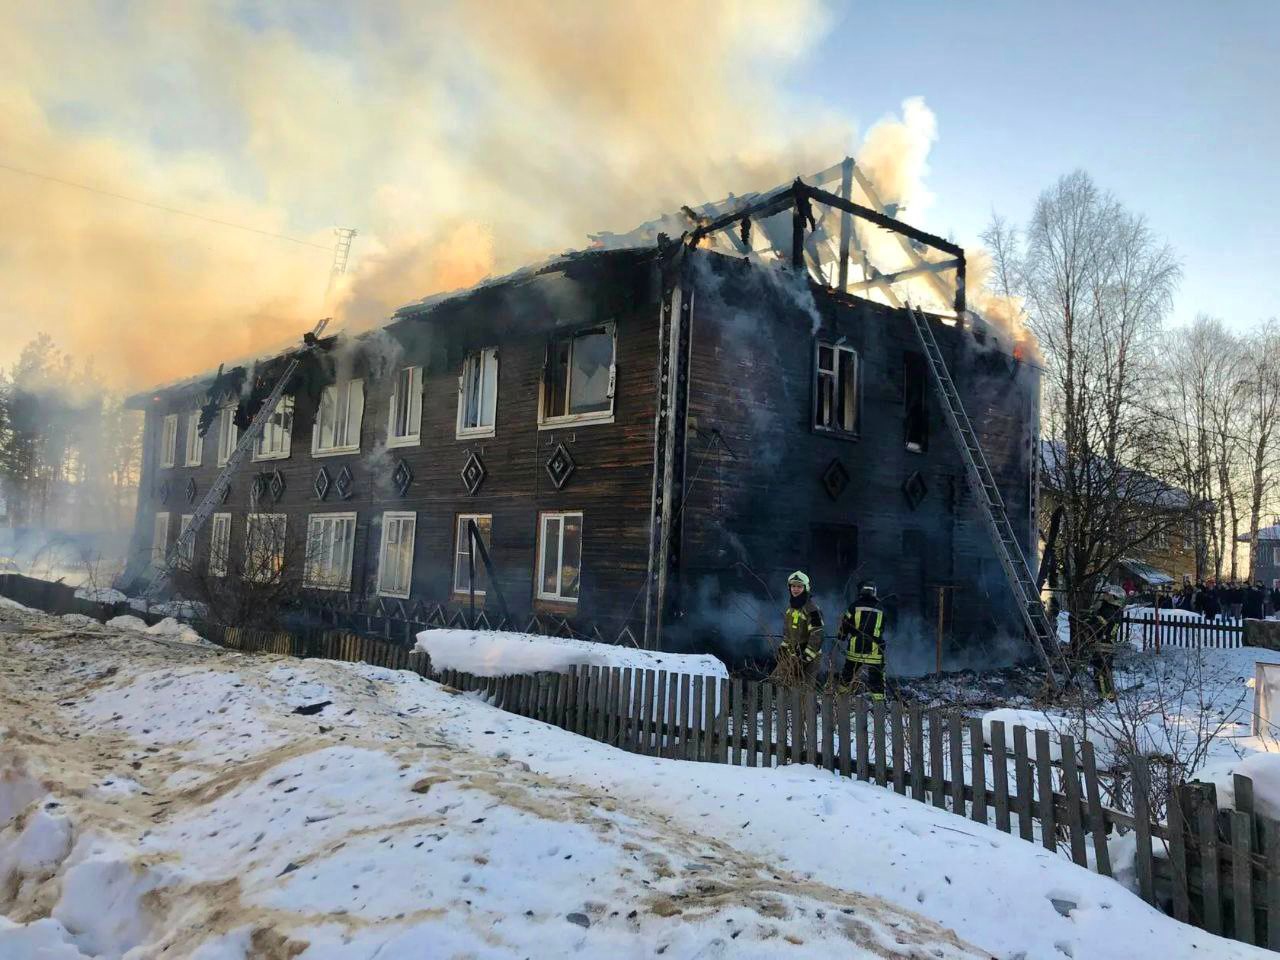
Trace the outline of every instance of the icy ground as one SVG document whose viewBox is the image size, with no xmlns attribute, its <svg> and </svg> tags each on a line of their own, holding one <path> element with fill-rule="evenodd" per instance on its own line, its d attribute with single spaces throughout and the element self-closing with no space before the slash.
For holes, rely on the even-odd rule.
<svg viewBox="0 0 1280 960">
<path fill-rule="evenodd" d="M 1161 915 L 1118 885 L 1027 843 L 877 788 L 806 767 L 751 769 L 637 757 L 501 711 L 414 675 L 358 665 L 237 654 L 156 634 L 70 621 L 7 607 L 0 609 L 0 907 L 0 954 L 5 960 L 188 957 L 194 960 L 493 957 L 866 957 L 1133 958 L 1224 960 L 1265 954 L 1206 934 Z"/>
</svg>

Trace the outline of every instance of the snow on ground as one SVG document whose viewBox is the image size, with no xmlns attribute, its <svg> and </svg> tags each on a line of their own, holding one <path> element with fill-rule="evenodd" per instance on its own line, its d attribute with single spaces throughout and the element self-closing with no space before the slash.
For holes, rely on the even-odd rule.
<svg viewBox="0 0 1280 960">
<path fill-rule="evenodd" d="M 122 592 L 116 589 L 108 587 L 97 587 L 86 585 L 82 585 L 75 590 L 75 597 L 95 602 L 113 604 L 127 601 L 128 597 Z"/>
<path fill-rule="evenodd" d="M 567 638 L 508 632 L 458 629 L 429 629 L 417 634 L 417 649 L 427 652 L 435 669 L 457 670 L 477 676 L 494 677 L 546 671 L 567 672 L 576 665 L 662 670 L 724 678 L 728 676 L 726 667 L 717 657 L 706 655 L 661 653 L 616 645 Z"/>
<path fill-rule="evenodd" d="M 407 673 L 360 665 L 241 654 L 113 628 L 72 632 L 57 618 L 3 611 L 0 619 L 0 911 L 0 956 L 13 960 L 166 955 L 201 960 L 460 957 L 829 957 L 1178 958 L 1210 960 L 1264 955 L 1165 918 L 1120 886 L 1030 844 L 878 788 L 807 767 L 753 769 L 636 757 L 500 710 Z M 294 711 L 330 701 L 308 716 Z"/>
</svg>

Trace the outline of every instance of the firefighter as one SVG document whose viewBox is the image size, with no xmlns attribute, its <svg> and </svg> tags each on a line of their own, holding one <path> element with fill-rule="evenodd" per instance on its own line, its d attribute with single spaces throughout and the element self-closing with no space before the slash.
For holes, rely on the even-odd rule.
<svg viewBox="0 0 1280 960">
<path fill-rule="evenodd" d="M 1099 695 L 1105 700 L 1112 701 L 1116 699 L 1113 670 L 1114 658 L 1120 642 L 1123 617 L 1126 599 L 1123 590 L 1115 585 L 1108 585 L 1103 591 L 1097 607 L 1089 621 L 1089 644 L 1088 653 L 1090 666 L 1093 672 Z"/>
<path fill-rule="evenodd" d="M 839 643 L 846 648 L 846 659 L 841 678 L 842 686 L 849 687 L 856 681 L 863 683 L 873 701 L 883 701 L 885 697 L 885 661 L 884 612 L 873 583 L 864 581 L 860 586 L 858 595 L 842 618 L 839 631 Z"/>
<path fill-rule="evenodd" d="M 776 683 L 793 684 L 812 679 L 816 676 L 823 640 L 823 622 L 820 610 L 811 598 L 810 581 L 805 572 L 797 571 L 788 576 L 788 584 L 790 596 L 788 608 L 784 613 L 783 633 L 775 673 Z"/>
</svg>

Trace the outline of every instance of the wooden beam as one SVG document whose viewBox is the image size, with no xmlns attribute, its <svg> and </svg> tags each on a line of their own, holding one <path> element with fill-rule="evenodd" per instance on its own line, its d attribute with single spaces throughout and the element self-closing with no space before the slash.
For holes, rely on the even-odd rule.
<svg viewBox="0 0 1280 960">
<path fill-rule="evenodd" d="M 929 246 L 962 258 L 965 254 L 962 248 L 940 237 L 933 235 L 865 206 L 858 204 L 816 187 L 804 187 L 810 198 L 848 212 L 904 237 L 910 238 Z"/>
<path fill-rule="evenodd" d="M 849 258 L 853 227 L 853 217 L 850 211 L 842 210 L 839 241 L 839 261 L 838 288 L 842 291 L 848 291 Z M 842 170 L 840 196 L 844 199 L 852 201 L 852 189 L 853 161 L 851 157 L 846 157 L 841 166 Z"/>
<path fill-rule="evenodd" d="M 847 284 L 847 292 L 854 292 L 876 286 L 891 284 L 914 277 L 955 269 L 963 269 L 964 261 L 960 259 L 951 259 L 946 261 L 934 262 L 925 262 L 919 266 L 908 268 L 892 274 L 887 274 Z"/>
</svg>

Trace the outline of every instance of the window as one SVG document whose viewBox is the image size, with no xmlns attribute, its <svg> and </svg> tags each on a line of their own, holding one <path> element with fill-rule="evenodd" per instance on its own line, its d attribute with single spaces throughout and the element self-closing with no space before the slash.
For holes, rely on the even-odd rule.
<svg viewBox="0 0 1280 960">
<path fill-rule="evenodd" d="M 193 537 L 183 545 L 177 557 L 178 565 L 185 570 L 190 570 L 194 564 L 195 538 Z M 180 516 L 180 525 L 178 537 L 180 543 L 182 537 L 186 534 L 193 520 L 193 514 L 185 514 Z"/>
<path fill-rule="evenodd" d="M 356 520 L 356 513 L 334 513 L 309 516 L 304 585 L 311 588 L 344 591 L 350 591 Z"/>
<path fill-rule="evenodd" d="M 392 394 L 390 404 L 387 447 L 417 445 L 420 440 L 422 389 L 422 368 L 418 366 L 401 368 L 397 375 Z"/>
<path fill-rule="evenodd" d="M 245 578 L 260 583 L 271 582 L 280 576 L 284 566 L 286 514 L 251 514 L 247 516 L 246 531 L 246 557 Z"/>
<path fill-rule="evenodd" d="M 160 442 L 160 465 L 167 468 L 175 466 L 176 460 L 176 448 L 178 421 L 178 414 L 166 415 L 163 421 Z"/>
<path fill-rule="evenodd" d="M 203 439 L 199 434 L 200 410 L 189 414 L 187 418 L 184 462 L 185 466 L 201 466 Z"/>
<path fill-rule="evenodd" d="M 411 586 L 416 518 L 416 513 L 387 512 L 383 514 L 377 593 L 403 599 L 409 597 Z"/>
<path fill-rule="evenodd" d="M 1280 546 L 1273 546 L 1273 566 L 1280 566 Z"/>
<path fill-rule="evenodd" d="M 285 395 L 280 400 L 255 443 L 253 460 L 286 459 L 290 454 L 294 409 L 294 397 Z"/>
<path fill-rule="evenodd" d="M 858 428 L 858 355 L 852 348 L 819 342 L 816 346 L 816 378 L 814 428 L 838 433 L 855 434 Z"/>
<path fill-rule="evenodd" d="M 472 353 L 465 360 L 459 383 L 459 398 L 457 420 L 457 436 L 490 436 L 494 435 L 498 369 L 496 349 L 491 348 Z"/>
<path fill-rule="evenodd" d="M 209 565 L 209 572 L 211 576 L 220 577 L 226 577 L 229 557 L 231 522 L 231 513 L 215 513 L 212 517 Z"/>
<path fill-rule="evenodd" d="M 454 592 L 470 594 L 471 580 L 471 540 L 469 532 L 469 523 L 474 520 L 481 541 L 487 553 L 490 546 L 490 539 L 492 519 L 491 515 L 460 515 L 457 520 L 456 530 Z M 484 595 L 486 578 L 483 563 L 478 554 L 475 558 L 475 594 Z"/>
<path fill-rule="evenodd" d="M 913 353 L 904 354 L 904 412 L 905 446 L 907 450 L 914 452 L 924 452 L 928 446 L 928 418 L 926 410 L 926 379 L 928 375 L 923 354 Z"/>
<path fill-rule="evenodd" d="M 234 420 L 238 404 L 234 401 L 230 401 L 222 407 L 219 418 L 218 451 L 217 466 L 225 466 L 238 443 L 238 429 Z"/>
<path fill-rule="evenodd" d="M 553 424 L 573 420 L 606 420 L 612 417 L 615 380 L 615 332 L 612 323 L 553 340 L 548 346 L 541 390 L 540 424 Z"/>
<path fill-rule="evenodd" d="M 537 597 L 546 600 L 575 602 L 579 599 L 583 514 L 579 513 L 544 513 L 540 519 L 540 544 Z"/>
<path fill-rule="evenodd" d="M 364 400 L 363 384 L 362 380 L 351 380 L 328 386 L 323 389 L 312 435 L 312 454 L 322 455 L 355 452 L 359 449 Z"/>
<path fill-rule="evenodd" d="M 169 513 L 163 512 L 155 515 L 153 530 L 152 557 L 152 562 L 157 565 L 163 564 L 165 559 L 168 546 Z"/>
</svg>

